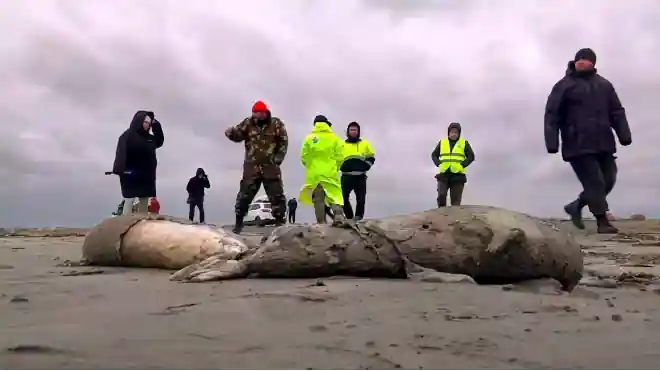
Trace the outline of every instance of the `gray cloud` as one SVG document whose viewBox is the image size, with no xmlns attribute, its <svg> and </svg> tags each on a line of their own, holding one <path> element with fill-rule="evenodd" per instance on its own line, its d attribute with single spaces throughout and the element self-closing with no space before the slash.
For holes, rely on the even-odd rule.
<svg viewBox="0 0 660 371">
<path fill-rule="evenodd" d="M 402 1 L 376 0 L 331 2 L 285 1 L 118 1 L 110 2 L 42 0 L 38 6 L 30 2 L 8 2 L 0 14 L 0 53 L 0 123 L 3 133 L 0 145 L 0 225 L 90 225 L 109 214 L 120 199 L 117 178 L 102 175 L 112 163 L 116 141 L 137 109 L 152 109 L 164 125 L 166 141 L 159 153 L 159 196 L 165 213 L 186 215 L 184 184 L 199 166 L 206 168 L 213 184 L 206 203 L 210 221 L 231 222 L 244 147 L 225 140 L 223 130 L 246 116 L 253 101 L 262 98 L 287 125 L 291 138 L 289 153 L 284 165 L 286 193 L 296 196 L 304 175 L 299 162 L 299 147 L 315 113 L 326 113 L 340 135 L 350 120 L 362 122 L 364 135 L 375 145 L 378 159 L 369 180 L 368 216 L 380 216 L 434 207 L 436 174 L 429 154 L 451 121 L 460 121 L 478 159 L 469 170 L 465 202 L 498 205 L 535 214 L 560 215 L 562 206 L 580 190 L 567 164 L 544 151 L 542 123 L 545 98 L 576 50 L 587 45 L 597 50 L 599 71 L 614 83 L 629 115 L 635 143 L 619 152 L 620 182 L 610 199 L 613 212 L 626 215 L 632 212 L 657 213 L 656 193 L 660 173 L 656 100 L 660 95 L 660 75 L 654 63 L 660 54 L 660 9 L 649 0 L 631 2 L 573 1 Z M 304 217 L 311 220 L 312 211 L 303 208 Z"/>
</svg>

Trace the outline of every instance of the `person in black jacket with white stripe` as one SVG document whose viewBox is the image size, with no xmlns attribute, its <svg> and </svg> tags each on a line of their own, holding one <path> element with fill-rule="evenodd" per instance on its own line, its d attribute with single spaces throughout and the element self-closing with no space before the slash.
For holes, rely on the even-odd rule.
<svg viewBox="0 0 660 371">
<path fill-rule="evenodd" d="M 347 138 L 344 143 L 344 160 L 340 168 L 342 173 L 341 180 L 341 184 L 344 201 L 343 211 L 347 219 L 354 219 L 358 221 L 364 218 L 367 189 L 367 173 L 371 168 L 375 161 L 375 155 L 373 147 L 368 141 L 361 137 L 361 130 L 360 125 L 356 122 L 351 122 L 348 126 L 346 132 Z M 350 193 L 355 191 L 356 203 L 355 216 L 350 201 Z"/>
</svg>

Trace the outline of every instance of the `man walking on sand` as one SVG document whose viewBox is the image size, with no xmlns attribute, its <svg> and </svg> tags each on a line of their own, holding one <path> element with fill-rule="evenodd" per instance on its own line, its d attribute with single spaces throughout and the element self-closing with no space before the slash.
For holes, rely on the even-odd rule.
<svg viewBox="0 0 660 371">
<path fill-rule="evenodd" d="M 284 123 L 278 118 L 272 116 L 270 111 L 264 102 L 258 101 L 252 106 L 252 116 L 244 119 L 238 126 L 228 128 L 225 132 L 226 137 L 234 142 L 244 142 L 245 150 L 245 156 L 243 166 L 243 174 L 236 200 L 235 208 L 236 220 L 233 232 L 238 234 L 242 231 L 244 218 L 248 211 L 249 206 L 258 192 L 262 184 L 271 203 L 272 209 L 272 214 L 276 221 L 276 225 L 286 224 L 286 198 L 284 194 L 282 176 L 280 167 L 284 160 L 288 149 L 288 135 Z"/>
<path fill-rule="evenodd" d="M 465 170 L 475 159 L 475 155 L 468 141 L 461 137 L 461 133 L 462 129 L 459 123 L 453 122 L 448 127 L 448 136 L 439 141 L 431 155 L 432 161 L 439 170 L 439 172 L 436 176 L 437 182 L 437 204 L 438 208 L 446 206 L 448 192 L 452 206 L 456 206 L 461 204 L 464 187 L 467 182 Z"/>
<path fill-rule="evenodd" d="M 607 217 L 608 205 L 606 198 L 615 185 L 617 175 L 615 133 L 621 145 L 628 146 L 633 142 L 625 111 L 613 86 L 608 80 L 598 74 L 595 67 L 596 55 L 593 50 L 586 48 L 578 51 L 573 60 L 569 62 L 565 76 L 554 85 L 547 100 L 544 123 L 545 140 L 547 152 L 551 154 L 558 153 L 561 138 L 561 150 L 564 161 L 569 162 L 582 186 L 583 190 L 574 201 L 564 206 L 565 211 L 579 230 L 585 228 L 582 218 L 582 209 L 587 205 L 596 219 L 598 233 L 617 233 L 618 229 L 611 224 Z"/>
</svg>

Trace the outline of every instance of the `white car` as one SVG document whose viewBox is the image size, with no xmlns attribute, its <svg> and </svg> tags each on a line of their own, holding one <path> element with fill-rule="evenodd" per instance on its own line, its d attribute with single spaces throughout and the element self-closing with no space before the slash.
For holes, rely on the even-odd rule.
<svg viewBox="0 0 660 371">
<path fill-rule="evenodd" d="M 244 223 L 247 225 L 253 224 L 258 225 L 264 225 L 269 224 L 275 221 L 272 212 L 271 204 L 267 198 L 263 197 L 259 197 L 249 206 L 247 215 L 244 219 Z"/>
</svg>

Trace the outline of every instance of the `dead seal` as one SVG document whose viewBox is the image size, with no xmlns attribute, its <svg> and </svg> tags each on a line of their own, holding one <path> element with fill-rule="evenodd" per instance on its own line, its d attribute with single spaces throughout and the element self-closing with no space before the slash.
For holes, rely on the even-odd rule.
<svg viewBox="0 0 660 371">
<path fill-rule="evenodd" d="M 583 257 L 581 246 L 570 233 L 559 228 L 553 223 L 518 212 L 489 206 L 459 206 L 435 209 L 409 215 L 386 218 L 376 222 L 393 237 L 400 239 L 399 250 L 411 261 L 428 269 L 444 272 L 465 274 L 474 278 L 477 283 L 492 284 L 504 284 L 527 280 L 552 278 L 560 282 L 564 290 L 571 291 L 579 282 L 583 274 Z"/>
<path fill-rule="evenodd" d="M 279 278 L 305 278 L 344 275 L 364 277 L 378 277 L 407 278 L 405 263 L 394 244 L 382 234 L 366 232 L 359 234 L 352 228 L 335 228 L 325 225 L 287 225 L 276 228 L 258 247 L 233 260 L 211 257 L 206 260 L 182 269 L 171 276 L 172 281 L 192 281 L 196 282 L 248 277 Z"/>
<path fill-rule="evenodd" d="M 440 272 L 469 275 L 479 284 L 502 284 L 542 278 L 552 278 L 560 282 L 564 290 L 571 291 L 582 277 L 583 259 L 580 245 L 569 233 L 558 228 L 554 224 L 517 212 L 486 206 L 458 206 L 429 210 L 424 212 L 350 224 L 342 228 L 325 225 L 289 225 L 276 228 L 259 247 L 228 260 L 213 257 L 185 268 L 173 274 L 171 280 L 193 282 L 248 277 L 319 277 L 338 275 L 405 278 L 424 269 Z"/>
<path fill-rule="evenodd" d="M 89 231 L 85 238 L 82 248 L 82 260 L 91 265 L 138 267 L 172 269 L 180 269 L 213 256 L 219 259 L 233 259 L 247 250 L 247 244 L 238 236 L 222 229 L 215 229 L 205 225 L 195 225 L 186 220 L 161 215 L 131 214 L 106 219 Z"/>
</svg>

